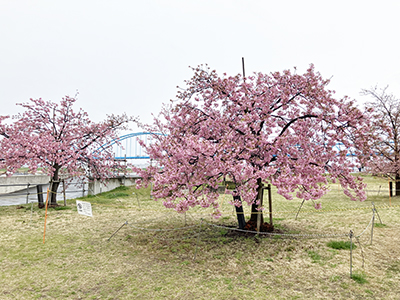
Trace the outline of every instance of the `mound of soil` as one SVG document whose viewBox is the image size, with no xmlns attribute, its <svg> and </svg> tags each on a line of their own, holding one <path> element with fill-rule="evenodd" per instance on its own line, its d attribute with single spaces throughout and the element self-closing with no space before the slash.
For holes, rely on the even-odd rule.
<svg viewBox="0 0 400 300">
<path fill-rule="evenodd" d="M 274 230 L 274 226 L 266 222 L 260 225 L 260 232 L 273 232 Z M 257 222 L 256 222 L 249 220 L 246 224 L 244 230 L 253 231 L 257 231 Z"/>
</svg>

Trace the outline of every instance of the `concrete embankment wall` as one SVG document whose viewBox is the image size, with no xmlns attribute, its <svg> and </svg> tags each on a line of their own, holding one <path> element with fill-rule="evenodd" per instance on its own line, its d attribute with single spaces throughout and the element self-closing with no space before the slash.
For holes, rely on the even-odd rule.
<svg viewBox="0 0 400 300">
<path fill-rule="evenodd" d="M 15 175 L 8 177 L 4 176 L 0 176 L 0 194 L 5 194 L 14 192 L 26 189 L 28 185 L 33 186 L 39 185 L 48 184 L 50 179 L 49 176 L 43 175 Z"/>
<path fill-rule="evenodd" d="M 49 184 L 50 177 L 45 175 L 15 175 L 8 177 L 0 176 L 0 194 L 6 194 L 27 189 L 28 187 L 32 187 L 38 185 L 44 185 Z M 139 176 L 135 175 L 127 175 L 125 176 L 121 175 L 114 178 L 109 179 L 107 183 L 102 183 L 98 181 L 89 182 L 88 187 L 88 194 L 93 195 L 100 193 L 109 191 L 118 187 L 122 185 L 129 186 L 134 185 L 136 180 L 140 178 Z"/>
<path fill-rule="evenodd" d="M 95 181 L 89 182 L 88 193 L 89 195 L 93 195 L 112 190 L 122 185 L 125 186 L 130 186 L 134 185 L 136 180 L 140 178 L 139 176 L 133 175 L 129 175 L 127 176 L 117 176 L 114 178 L 108 179 L 110 180 L 106 183 L 102 183 L 98 181 Z"/>
</svg>

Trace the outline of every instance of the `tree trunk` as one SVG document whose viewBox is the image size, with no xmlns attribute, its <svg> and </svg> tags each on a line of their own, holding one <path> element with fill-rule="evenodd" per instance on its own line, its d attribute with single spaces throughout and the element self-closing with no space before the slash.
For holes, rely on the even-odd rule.
<svg viewBox="0 0 400 300">
<path fill-rule="evenodd" d="M 54 181 L 52 180 L 50 185 L 49 202 L 49 207 L 53 207 L 58 206 L 57 201 L 57 192 L 60 182 L 58 181 Z"/>
<path fill-rule="evenodd" d="M 50 186 L 49 203 L 49 207 L 54 207 L 58 206 L 57 201 L 57 191 L 60 183 L 59 178 L 59 171 L 60 167 L 58 166 L 54 166 L 55 170 L 53 176 L 51 180 Z"/>
<path fill-rule="evenodd" d="M 264 222 L 263 214 L 261 210 L 260 211 L 256 210 L 261 206 L 263 205 L 263 185 L 262 180 L 263 179 L 259 178 L 257 180 L 257 197 L 255 203 L 254 202 L 252 205 L 251 212 L 251 216 L 250 221 L 255 223 L 256 224 L 263 224 Z M 259 205 L 255 204 L 259 201 L 260 204 Z"/>
<path fill-rule="evenodd" d="M 43 199 L 43 192 L 42 185 L 38 185 L 36 186 L 37 190 L 38 206 L 40 208 L 44 208 L 45 206 Z"/>
<path fill-rule="evenodd" d="M 396 174 L 395 181 L 396 179 L 395 186 L 395 196 L 400 196 L 400 175 L 398 174 Z"/>
<path fill-rule="evenodd" d="M 237 216 L 239 229 L 244 229 L 246 224 L 244 215 L 243 206 L 238 207 L 235 205 L 236 212 Z M 241 202 L 241 197 L 236 195 L 236 197 L 234 194 L 233 198 L 235 202 L 235 200 Z"/>
</svg>

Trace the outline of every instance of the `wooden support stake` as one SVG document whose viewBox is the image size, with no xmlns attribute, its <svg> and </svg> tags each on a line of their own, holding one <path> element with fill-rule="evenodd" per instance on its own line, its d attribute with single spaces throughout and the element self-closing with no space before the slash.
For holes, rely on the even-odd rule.
<svg viewBox="0 0 400 300">
<path fill-rule="evenodd" d="M 268 184 L 268 191 L 269 207 L 269 211 L 270 225 L 273 226 L 273 222 L 272 209 L 272 197 L 271 184 Z"/>
<path fill-rule="evenodd" d="M 63 186 L 63 194 L 64 202 L 64 206 L 66 206 L 66 193 L 65 180 L 64 179 L 62 180 Z"/>
<path fill-rule="evenodd" d="M 260 232 L 261 220 L 261 215 L 262 211 L 261 210 L 261 206 L 263 202 L 264 188 L 263 186 L 260 190 L 259 203 L 258 207 L 259 211 L 258 209 L 257 222 L 257 232 Z"/>
<path fill-rule="evenodd" d="M 45 236 L 46 230 L 47 214 L 48 203 L 49 193 L 49 189 L 47 189 L 46 203 L 45 216 L 44 230 L 43 241 L 43 245 L 45 242 Z"/>
</svg>

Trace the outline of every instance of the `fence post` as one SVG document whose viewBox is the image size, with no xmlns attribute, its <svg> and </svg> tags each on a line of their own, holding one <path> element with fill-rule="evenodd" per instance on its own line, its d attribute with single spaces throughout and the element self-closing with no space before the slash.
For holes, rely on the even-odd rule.
<svg viewBox="0 0 400 300">
<path fill-rule="evenodd" d="M 45 242 L 45 237 L 46 229 L 47 217 L 47 213 L 49 198 L 49 191 L 51 190 L 47 189 L 46 203 L 45 205 L 46 209 L 45 214 L 44 232 L 43 237 L 43 245 Z"/>
<path fill-rule="evenodd" d="M 382 222 L 378 212 L 374 204 L 374 202 L 372 202 L 373 208 L 377 215 L 379 219 L 381 226 L 382 224 Z"/>
<path fill-rule="evenodd" d="M 30 224 L 29 222 L 30 226 L 32 222 L 33 208 L 33 201 L 30 201 L 31 205 L 31 213 Z"/>
<path fill-rule="evenodd" d="M 352 276 L 352 244 L 353 232 L 351 229 L 349 234 L 350 240 L 350 279 Z"/>
<path fill-rule="evenodd" d="M 268 191 L 269 207 L 269 213 L 270 225 L 273 226 L 273 222 L 272 209 L 272 197 L 271 184 L 268 184 Z"/>
<path fill-rule="evenodd" d="M 373 233 L 375 218 L 375 209 L 373 209 L 372 225 L 371 228 L 371 244 L 372 246 L 373 237 Z"/>
<path fill-rule="evenodd" d="M 28 204 L 29 196 L 29 191 L 30 183 L 28 183 L 27 186 L 26 202 L 26 204 Z"/>
<path fill-rule="evenodd" d="M 63 186 L 63 194 L 64 202 L 64 206 L 66 206 L 66 191 L 65 184 L 65 180 L 64 179 L 62 180 Z"/>
</svg>

